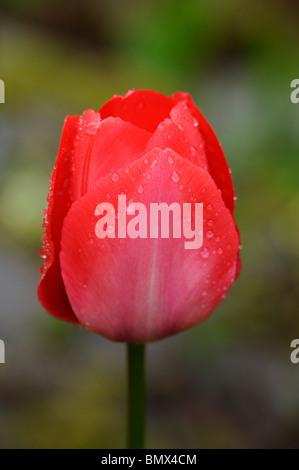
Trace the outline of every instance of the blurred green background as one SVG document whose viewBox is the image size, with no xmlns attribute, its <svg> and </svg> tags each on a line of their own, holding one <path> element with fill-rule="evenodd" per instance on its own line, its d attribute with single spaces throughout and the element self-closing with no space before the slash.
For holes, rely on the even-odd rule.
<svg viewBox="0 0 299 470">
<path fill-rule="evenodd" d="M 177 90 L 189 91 L 216 131 L 231 167 L 238 197 L 236 215 L 241 234 L 243 269 L 241 276 L 229 294 L 207 322 L 191 330 L 148 347 L 148 410 L 147 443 L 149 448 L 299 448 L 299 366 L 290 362 L 290 340 L 299 337 L 298 295 L 299 265 L 298 261 L 299 195 L 298 186 L 299 106 L 290 102 L 290 82 L 299 76 L 299 6 L 296 0 L 240 2 L 236 0 L 97 1 L 93 0 L 62 1 L 32 0 L 25 2 L 2 0 L 0 4 L 0 77 L 6 84 L 6 103 L 0 105 L 0 337 L 6 343 L 6 365 L 0 365 L 0 448 L 113 448 L 125 446 L 125 347 L 56 320 L 43 311 L 36 299 L 36 286 L 39 280 L 42 211 L 46 204 L 48 180 L 56 156 L 65 114 L 81 114 L 87 108 L 97 109 L 115 93 L 124 94 L 130 88 L 150 88 L 169 95 Z"/>
</svg>

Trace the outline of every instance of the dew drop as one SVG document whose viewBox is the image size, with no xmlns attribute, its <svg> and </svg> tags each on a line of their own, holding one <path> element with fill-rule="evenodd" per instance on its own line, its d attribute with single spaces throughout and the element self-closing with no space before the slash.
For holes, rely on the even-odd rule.
<svg viewBox="0 0 299 470">
<path fill-rule="evenodd" d="M 179 174 L 175 171 L 174 170 L 171 177 L 173 182 L 177 182 L 181 179 L 180 178 Z"/>
<path fill-rule="evenodd" d="M 87 287 L 87 285 L 85 284 L 83 284 L 83 288 L 86 289 Z"/>
<path fill-rule="evenodd" d="M 197 119 L 194 117 L 193 118 L 193 122 L 195 127 L 198 127 L 199 123 Z"/>
<path fill-rule="evenodd" d="M 182 131 L 184 130 L 181 124 L 178 124 L 178 128 Z"/>
<path fill-rule="evenodd" d="M 173 158 L 170 156 L 168 156 L 168 160 L 169 164 L 173 164 Z"/>
<path fill-rule="evenodd" d="M 150 167 L 151 169 L 155 167 L 157 163 L 157 160 L 155 160 L 151 163 Z"/>
<path fill-rule="evenodd" d="M 149 173 L 146 178 L 148 180 L 150 180 L 151 176 Z"/>
<path fill-rule="evenodd" d="M 137 190 L 139 194 L 142 194 L 144 190 L 142 186 L 140 185 Z"/>
<path fill-rule="evenodd" d="M 179 188 L 181 190 L 185 189 L 184 188 L 183 184 L 181 184 Z"/>
<path fill-rule="evenodd" d="M 205 290 L 203 290 L 201 294 L 203 295 L 201 296 L 206 296 L 207 295 L 207 291 Z"/>
<path fill-rule="evenodd" d="M 190 146 L 190 150 L 191 154 L 192 157 L 196 157 L 197 153 L 196 148 L 194 146 Z"/>
<path fill-rule="evenodd" d="M 231 245 L 229 242 L 226 246 L 226 248 L 230 250 L 231 249 Z"/>
<path fill-rule="evenodd" d="M 219 255 L 223 254 L 223 250 L 220 246 L 217 250 L 217 254 L 221 254 Z"/>
<path fill-rule="evenodd" d="M 111 179 L 115 182 L 117 182 L 119 179 L 119 174 L 115 172 L 114 172 L 111 177 Z"/>
<path fill-rule="evenodd" d="M 95 239 L 91 238 L 90 237 L 89 242 L 91 245 L 94 244 L 94 240 Z"/>
<path fill-rule="evenodd" d="M 110 194 L 108 192 L 106 195 L 107 200 L 108 199 L 110 198 Z"/>
<path fill-rule="evenodd" d="M 211 211 L 213 207 L 212 204 L 209 203 L 207 206 L 207 210 Z"/>
<path fill-rule="evenodd" d="M 207 238 L 212 238 L 214 236 L 214 232 L 212 230 L 208 230 L 207 233 Z"/>
<path fill-rule="evenodd" d="M 237 201 L 237 196 L 235 195 L 233 199 L 235 200 L 233 201 Z"/>
<path fill-rule="evenodd" d="M 203 193 L 205 193 L 206 192 L 206 188 L 204 186 L 201 191 Z"/>
<path fill-rule="evenodd" d="M 209 219 L 207 223 L 209 227 L 210 226 L 214 226 L 212 225 L 214 224 L 213 219 Z"/>
<path fill-rule="evenodd" d="M 215 242 L 219 242 L 220 241 L 220 237 L 218 235 L 215 240 L 217 241 Z"/>
<path fill-rule="evenodd" d="M 146 158 L 145 157 L 144 162 L 147 166 L 148 162 L 148 159 Z"/>
<path fill-rule="evenodd" d="M 208 258 L 210 253 L 208 248 L 206 247 L 204 247 L 201 252 L 201 257 L 205 259 L 207 259 Z"/>
</svg>

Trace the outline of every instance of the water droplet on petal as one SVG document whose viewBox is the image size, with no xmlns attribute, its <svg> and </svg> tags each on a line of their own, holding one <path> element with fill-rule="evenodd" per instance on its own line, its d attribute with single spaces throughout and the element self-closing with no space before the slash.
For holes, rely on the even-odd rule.
<svg viewBox="0 0 299 470">
<path fill-rule="evenodd" d="M 171 177 L 173 182 L 177 182 L 181 179 L 180 178 L 179 174 L 175 171 L 174 170 Z"/>
<path fill-rule="evenodd" d="M 207 291 L 205 290 L 203 290 L 201 294 L 203 295 L 201 296 L 206 296 L 207 295 Z"/>
<path fill-rule="evenodd" d="M 142 186 L 140 185 L 137 190 L 139 194 L 142 194 L 144 190 Z"/>
<path fill-rule="evenodd" d="M 181 190 L 185 189 L 184 188 L 183 184 L 181 184 L 179 188 Z"/>
<path fill-rule="evenodd" d="M 157 163 L 157 160 L 155 160 L 151 163 L 150 167 L 151 169 L 155 167 Z"/>
<path fill-rule="evenodd" d="M 151 176 L 149 173 L 146 178 L 148 180 L 150 180 Z"/>
<path fill-rule="evenodd" d="M 230 250 L 231 249 L 231 245 L 229 242 L 226 246 L 228 250 L 229 249 Z"/>
<path fill-rule="evenodd" d="M 199 124 L 198 120 L 194 117 L 193 118 L 193 122 L 195 127 L 197 127 Z"/>
<path fill-rule="evenodd" d="M 91 238 L 90 237 L 89 242 L 91 245 L 94 244 L 94 240 L 95 239 Z"/>
<path fill-rule="evenodd" d="M 204 247 L 201 252 L 201 257 L 205 259 L 207 259 L 208 258 L 210 253 L 208 248 L 206 247 Z"/>
<path fill-rule="evenodd" d="M 218 235 L 215 240 L 217 241 L 215 242 L 219 242 L 220 241 L 220 237 Z"/>
<path fill-rule="evenodd" d="M 209 219 L 207 223 L 209 227 L 210 226 L 213 226 L 213 222 L 214 224 L 213 219 Z"/>
<path fill-rule="evenodd" d="M 207 206 L 207 210 L 211 211 L 213 207 L 212 204 L 209 203 Z"/>
<path fill-rule="evenodd" d="M 111 179 L 115 182 L 117 182 L 119 179 L 119 174 L 115 172 L 114 172 L 111 177 Z"/>
<path fill-rule="evenodd" d="M 203 193 L 205 193 L 206 192 L 206 188 L 204 186 L 201 191 Z"/>
<path fill-rule="evenodd" d="M 235 195 L 233 199 L 235 200 L 233 201 L 237 201 L 237 196 Z"/>
<path fill-rule="evenodd" d="M 168 156 L 168 160 L 169 164 L 172 164 L 173 162 L 173 158 L 170 156 Z"/>
<path fill-rule="evenodd" d="M 183 131 L 183 128 L 181 124 L 178 124 L 178 128 L 182 131 Z"/>
<path fill-rule="evenodd" d="M 217 253 L 221 255 L 222 253 L 223 255 L 223 250 L 220 246 L 217 250 Z"/>
<path fill-rule="evenodd" d="M 214 232 L 212 230 L 208 230 L 207 233 L 207 238 L 212 238 L 214 236 Z"/>
<path fill-rule="evenodd" d="M 145 165 L 146 164 L 148 164 L 148 159 L 146 157 L 144 160 Z"/>
<path fill-rule="evenodd" d="M 196 148 L 194 146 L 190 146 L 190 150 L 191 154 L 192 157 L 196 157 L 197 153 Z"/>
</svg>

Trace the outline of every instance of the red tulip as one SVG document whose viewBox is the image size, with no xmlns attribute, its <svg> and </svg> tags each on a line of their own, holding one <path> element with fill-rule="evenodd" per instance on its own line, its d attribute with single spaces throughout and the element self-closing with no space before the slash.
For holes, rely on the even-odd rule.
<svg viewBox="0 0 299 470">
<path fill-rule="evenodd" d="M 179 332 L 200 323 L 208 317 L 223 298 L 239 273 L 239 235 L 234 219 L 234 192 L 230 173 L 224 154 L 212 129 L 187 93 L 176 93 L 168 97 L 154 91 L 129 91 L 124 97 L 116 95 L 97 112 L 90 110 L 84 112 L 82 116 L 68 116 L 65 121 L 60 148 L 52 176 L 48 200 L 48 207 L 44 222 L 42 278 L 38 290 L 39 299 L 44 308 L 57 318 L 79 324 L 112 340 L 140 343 L 156 340 Z M 99 217 L 96 209 L 101 202 L 109 202 L 117 209 L 118 195 L 126 195 L 127 201 L 141 202 L 148 208 L 151 203 L 203 203 L 203 245 L 197 249 L 185 249 L 183 238 L 150 238 L 108 237 L 99 239 L 95 230 Z"/>
</svg>

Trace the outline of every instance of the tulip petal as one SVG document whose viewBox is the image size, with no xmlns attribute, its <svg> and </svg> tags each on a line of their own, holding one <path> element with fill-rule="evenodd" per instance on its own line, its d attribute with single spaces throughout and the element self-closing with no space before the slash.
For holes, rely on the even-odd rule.
<svg viewBox="0 0 299 470">
<path fill-rule="evenodd" d="M 98 113 L 89 110 L 84 112 L 83 117 L 75 116 L 67 117 L 63 131 L 60 148 L 52 178 L 51 188 L 48 196 L 49 204 L 47 215 L 44 221 L 45 226 L 42 253 L 45 258 L 41 280 L 38 290 L 39 299 L 43 306 L 51 313 L 60 319 L 77 322 L 66 295 L 60 272 L 59 256 L 61 231 L 64 218 L 72 204 L 89 190 L 99 178 L 109 173 L 129 164 L 140 156 L 152 134 L 118 118 L 111 118 L 101 121 Z"/>
<path fill-rule="evenodd" d="M 110 173 L 126 166 L 133 161 L 137 159 L 144 150 L 149 139 L 152 135 L 151 133 L 119 118 L 110 117 L 100 121 L 100 115 L 92 110 L 84 111 L 78 137 L 78 142 L 74 159 L 74 171 L 73 186 L 74 198 L 78 199 L 91 189 L 98 179 Z"/>
<path fill-rule="evenodd" d="M 166 118 L 158 127 L 147 145 L 147 150 L 157 147 L 161 149 L 171 148 L 181 156 L 188 159 L 195 164 L 206 170 L 208 169 L 207 160 L 205 150 L 204 142 L 200 133 L 194 124 L 193 117 L 187 107 L 183 103 L 179 103 L 170 111 L 170 119 Z"/>
<path fill-rule="evenodd" d="M 119 172 L 119 178 L 116 182 L 110 175 L 99 180 L 91 191 L 73 204 L 65 219 L 62 234 L 60 260 L 65 287 L 72 307 L 80 322 L 87 328 L 113 340 L 140 343 L 159 339 L 183 330 L 201 322 L 208 317 L 224 296 L 235 279 L 239 239 L 232 216 L 222 200 L 221 193 L 208 173 L 171 150 L 152 149 L 144 156 Z M 150 203 L 172 202 L 185 203 L 203 202 L 204 226 L 203 246 L 198 249 L 185 249 L 184 238 L 146 238 L 97 238 L 95 228 L 100 216 L 95 212 L 99 203 L 108 202 L 117 208 L 119 194 L 124 194 L 131 203 L 142 202 L 150 212 Z M 118 215 L 116 226 L 120 224 Z"/>
<path fill-rule="evenodd" d="M 44 263 L 41 269 L 42 276 L 38 288 L 38 297 L 40 302 L 45 309 L 54 316 L 63 320 L 75 323 L 79 323 L 73 312 L 67 297 L 61 275 L 59 258 L 61 230 L 64 218 L 73 201 L 72 193 L 69 190 L 71 183 L 71 168 L 74 149 L 78 130 L 79 116 L 68 116 L 65 121 L 62 133 L 62 138 L 55 166 L 53 171 L 48 198 L 48 209 L 43 223 L 44 229 L 42 254 L 44 259 Z"/>
<path fill-rule="evenodd" d="M 102 119 L 104 119 L 110 116 L 118 117 L 150 132 L 154 132 L 160 122 L 170 115 L 170 112 L 173 106 L 173 101 L 161 93 L 147 90 L 137 90 L 135 91 L 129 91 L 124 97 L 116 95 L 102 106 L 99 111 Z"/>
<path fill-rule="evenodd" d="M 214 131 L 208 122 L 196 106 L 190 95 L 187 93 L 175 92 L 170 98 L 175 103 L 182 103 L 186 105 L 192 114 L 196 124 L 198 124 L 198 131 L 200 132 L 205 143 L 205 151 L 207 159 L 209 172 L 219 189 L 221 190 L 223 199 L 226 205 L 233 215 L 234 209 L 234 192 L 232 180 L 226 160 L 222 149 L 216 136 Z"/>
</svg>

